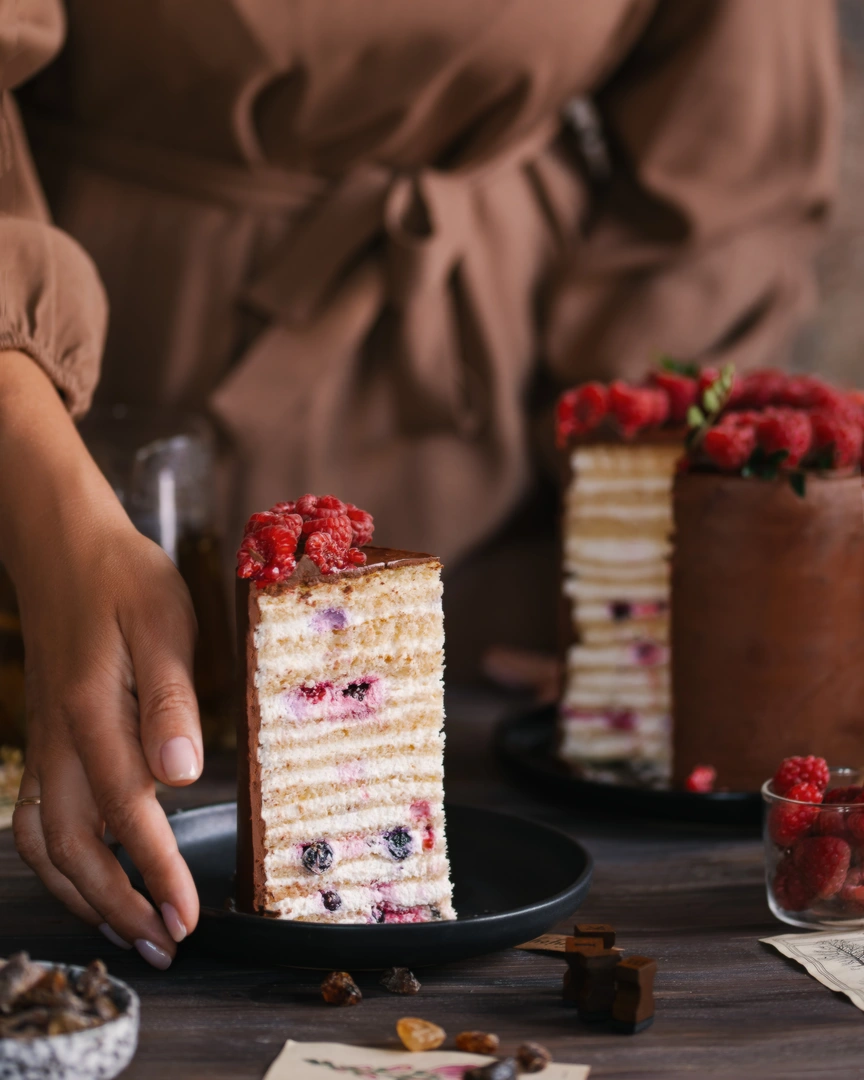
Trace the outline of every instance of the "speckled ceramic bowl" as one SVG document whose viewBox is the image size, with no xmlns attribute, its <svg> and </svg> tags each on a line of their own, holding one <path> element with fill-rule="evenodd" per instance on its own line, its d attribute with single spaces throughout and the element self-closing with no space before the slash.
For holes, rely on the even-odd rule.
<svg viewBox="0 0 864 1080">
<path fill-rule="evenodd" d="M 137 1048 L 140 1003 L 137 995 L 127 984 L 109 976 L 112 988 L 112 997 L 120 1012 L 119 1016 L 96 1027 L 72 1033 L 26 1039 L 0 1038 L 0 1080 L 112 1080 L 129 1064 Z M 41 962 L 46 967 L 63 969 L 72 981 L 84 971 L 81 967 Z"/>
</svg>

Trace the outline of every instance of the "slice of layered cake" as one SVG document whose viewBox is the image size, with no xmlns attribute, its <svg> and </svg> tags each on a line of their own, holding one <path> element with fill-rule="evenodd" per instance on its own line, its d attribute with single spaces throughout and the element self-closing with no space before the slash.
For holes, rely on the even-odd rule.
<svg viewBox="0 0 864 1080">
<path fill-rule="evenodd" d="M 239 908 L 304 921 L 352 923 L 402 923 L 454 918 L 445 837 L 443 803 L 443 638 L 441 564 L 434 556 L 366 546 L 372 535 L 371 516 L 330 496 L 307 496 L 251 518 L 238 556 L 240 629 L 245 647 L 246 706 L 239 741 L 238 855 L 237 900 Z"/>
<path fill-rule="evenodd" d="M 569 602 L 573 642 L 566 651 L 566 679 L 561 702 L 561 755 L 572 762 L 628 761 L 648 766 L 667 776 L 670 764 L 669 583 L 672 481 L 681 446 L 635 446 L 597 443 L 573 447 L 569 453 L 570 479 L 564 494 L 563 591 Z"/>
</svg>

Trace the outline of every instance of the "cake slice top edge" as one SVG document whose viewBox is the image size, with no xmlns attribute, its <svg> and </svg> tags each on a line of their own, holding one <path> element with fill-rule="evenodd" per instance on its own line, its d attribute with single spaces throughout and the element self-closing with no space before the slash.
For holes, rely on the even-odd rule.
<svg viewBox="0 0 864 1080">
<path fill-rule="evenodd" d="M 366 562 L 361 565 L 352 565 L 344 569 L 336 569 L 324 574 L 314 562 L 305 555 L 300 558 L 293 573 L 284 581 L 266 585 L 250 582 L 254 592 L 269 595 L 277 595 L 286 589 L 359 577 L 380 571 L 406 566 L 429 564 L 436 567 L 441 567 L 441 561 L 435 556 L 430 554 L 386 547 L 366 546 L 361 549 L 366 556 Z"/>
</svg>

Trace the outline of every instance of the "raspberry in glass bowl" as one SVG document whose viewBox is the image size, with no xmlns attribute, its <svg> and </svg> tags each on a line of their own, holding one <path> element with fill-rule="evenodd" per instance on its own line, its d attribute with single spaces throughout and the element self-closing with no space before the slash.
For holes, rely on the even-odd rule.
<svg viewBox="0 0 864 1080">
<path fill-rule="evenodd" d="M 809 929 L 864 928 L 864 777 L 861 770 L 848 768 L 829 769 L 823 758 L 786 758 L 773 778 L 763 784 L 765 860 L 768 903 L 774 915 L 785 923 Z"/>
</svg>

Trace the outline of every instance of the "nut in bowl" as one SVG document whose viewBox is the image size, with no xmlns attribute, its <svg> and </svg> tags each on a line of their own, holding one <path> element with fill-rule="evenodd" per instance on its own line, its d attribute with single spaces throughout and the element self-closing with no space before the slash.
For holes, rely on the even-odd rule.
<svg viewBox="0 0 864 1080">
<path fill-rule="evenodd" d="M 763 784 L 765 860 L 768 903 L 775 917 L 791 925 L 814 930 L 837 928 L 864 928 L 864 774 L 861 769 L 829 768 L 824 759 L 814 757 L 785 759 L 775 776 Z"/>
<path fill-rule="evenodd" d="M 5 1080 L 110 1080 L 124 1070 L 134 1055 L 137 1045 L 139 1021 L 139 998 L 129 986 L 107 975 L 102 961 L 95 961 L 86 968 L 34 962 L 23 952 L 5 961 L 0 958 L 0 1079 Z"/>
</svg>

